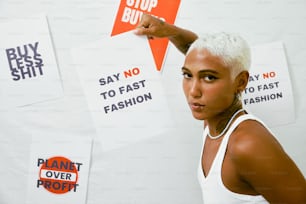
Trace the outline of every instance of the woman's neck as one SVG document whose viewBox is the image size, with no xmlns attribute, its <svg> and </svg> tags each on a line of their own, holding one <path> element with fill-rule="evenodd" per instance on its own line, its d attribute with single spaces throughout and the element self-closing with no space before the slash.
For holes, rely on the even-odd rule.
<svg viewBox="0 0 306 204">
<path fill-rule="evenodd" d="M 211 135 L 217 135 L 221 133 L 224 129 L 231 118 L 239 109 L 242 109 L 242 105 L 241 101 L 237 98 L 235 98 L 233 102 L 228 108 L 221 112 L 213 118 L 206 121 L 205 120 L 205 125 L 208 125 L 209 129 Z"/>
</svg>

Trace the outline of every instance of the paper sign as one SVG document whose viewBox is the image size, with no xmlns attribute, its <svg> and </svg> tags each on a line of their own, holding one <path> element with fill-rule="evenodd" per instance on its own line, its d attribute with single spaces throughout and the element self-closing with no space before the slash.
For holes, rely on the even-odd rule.
<svg viewBox="0 0 306 204">
<path fill-rule="evenodd" d="M 252 56 L 252 60 L 250 72 L 249 83 L 243 94 L 242 100 L 244 105 L 248 110 L 256 115 L 266 122 L 269 127 L 273 126 L 282 125 L 294 122 L 295 115 L 294 110 L 294 103 L 290 78 L 288 67 L 283 45 L 280 41 L 272 43 L 255 46 L 251 49 Z"/>
<path fill-rule="evenodd" d="M 17 20 L 0 24 L 0 107 L 10 107 L 21 106 L 30 104 L 55 98 L 62 95 L 62 88 L 55 57 L 50 37 L 47 21 L 45 17 L 35 17 L 24 20 Z"/>
<path fill-rule="evenodd" d="M 145 37 L 135 36 L 131 31 L 118 36 L 106 38 L 73 51 L 73 56 L 88 104 L 98 131 L 97 137 L 102 142 L 104 150 L 108 150 L 134 143 L 140 140 L 148 138 L 161 132 L 171 124 L 169 111 L 163 89 L 160 74 L 156 72 L 153 59 Z"/>
<path fill-rule="evenodd" d="M 39 203 L 50 204 L 67 204 L 72 203 L 85 204 L 86 200 L 88 180 L 92 143 L 92 139 L 73 136 L 58 136 L 50 135 L 50 137 L 43 137 L 40 135 L 35 135 L 32 139 L 29 174 L 28 181 L 27 204 Z"/>
<path fill-rule="evenodd" d="M 121 0 L 111 35 L 112 36 L 123 33 L 129 31 L 134 30 L 140 20 L 143 13 L 150 14 L 158 18 L 171 24 L 173 24 L 175 20 L 178 10 L 180 4 L 180 0 L 170 0 L 172 1 L 166 0 Z M 151 40 L 149 42 L 156 66 L 156 69 L 160 71 L 162 68 L 163 63 L 166 53 L 169 40 L 165 38 L 161 38 L 159 39 Z"/>
</svg>

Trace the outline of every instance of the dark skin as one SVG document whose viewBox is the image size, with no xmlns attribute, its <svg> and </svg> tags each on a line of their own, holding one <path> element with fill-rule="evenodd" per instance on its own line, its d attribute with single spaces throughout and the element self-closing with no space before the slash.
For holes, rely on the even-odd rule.
<svg viewBox="0 0 306 204">
<path fill-rule="evenodd" d="M 270 203 L 295 203 L 297 204 L 306 203 L 306 184 L 304 176 L 273 135 L 263 126 L 258 121 L 248 120 L 241 123 L 235 130 L 230 137 L 222 168 L 222 179 L 224 184 L 229 190 L 240 194 L 253 195 L 261 195 Z M 242 107 L 241 102 L 236 100 L 235 95 L 243 91 L 247 84 L 249 75 L 246 71 L 240 73 L 233 80 L 229 68 L 224 66 L 218 57 L 211 55 L 206 49 L 200 50 L 193 50 L 187 55 L 182 69 L 183 75 L 183 87 L 186 98 L 194 118 L 204 121 L 204 126 L 208 126 L 210 131 L 211 135 L 217 135 L 222 131 L 225 125 L 234 112 Z M 185 55 L 191 43 L 199 37 L 196 34 L 190 31 L 162 21 L 149 15 L 144 14 L 138 26 L 134 32 L 138 35 L 147 35 L 150 39 L 166 37 Z M 213 140 L 207 137 L 204 146 L 202 158 L 202 167 L 204 176 L 208 176 L 213 161 L 217 152 L 222 139 Z M 240 115 L 247 114 L 242 112 Z"/>
</svg>

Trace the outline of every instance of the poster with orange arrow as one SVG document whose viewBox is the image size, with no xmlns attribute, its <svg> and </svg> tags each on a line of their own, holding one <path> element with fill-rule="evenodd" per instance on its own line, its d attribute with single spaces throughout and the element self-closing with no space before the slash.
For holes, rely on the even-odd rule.
<svg viewBox="0 0 306 204">
<path fill-rule="evenodd" d="M 162 20 L 167 22 L 173 24 L 176 18 L 178 10 L 180 4 L 180 0 L 127 0 L 121 0 L 115 20 L 113 28 L 111 34 L 113 36 L 132 30 L 136 27 L 140 20 L 143 13 L 150 14 L 157 17 Z M 161 39 L 149 40 L 151 50 L 157 70 L 161 71 L 166 54 L 168 46 L 169 40 L 165 38 Z"/>
</svg>

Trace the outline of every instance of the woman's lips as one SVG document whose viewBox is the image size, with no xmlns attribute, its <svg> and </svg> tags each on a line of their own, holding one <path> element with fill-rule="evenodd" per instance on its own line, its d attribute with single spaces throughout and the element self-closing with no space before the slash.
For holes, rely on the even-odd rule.
<svg viewBox="0 0 306 204">
<path fill-rule="evenodd" d="M 202 109 L 206 106 L 199 103 L 189 103 L 190 108 L 194 111 L 199 111 L 204 110 Z"/>
</svg>

